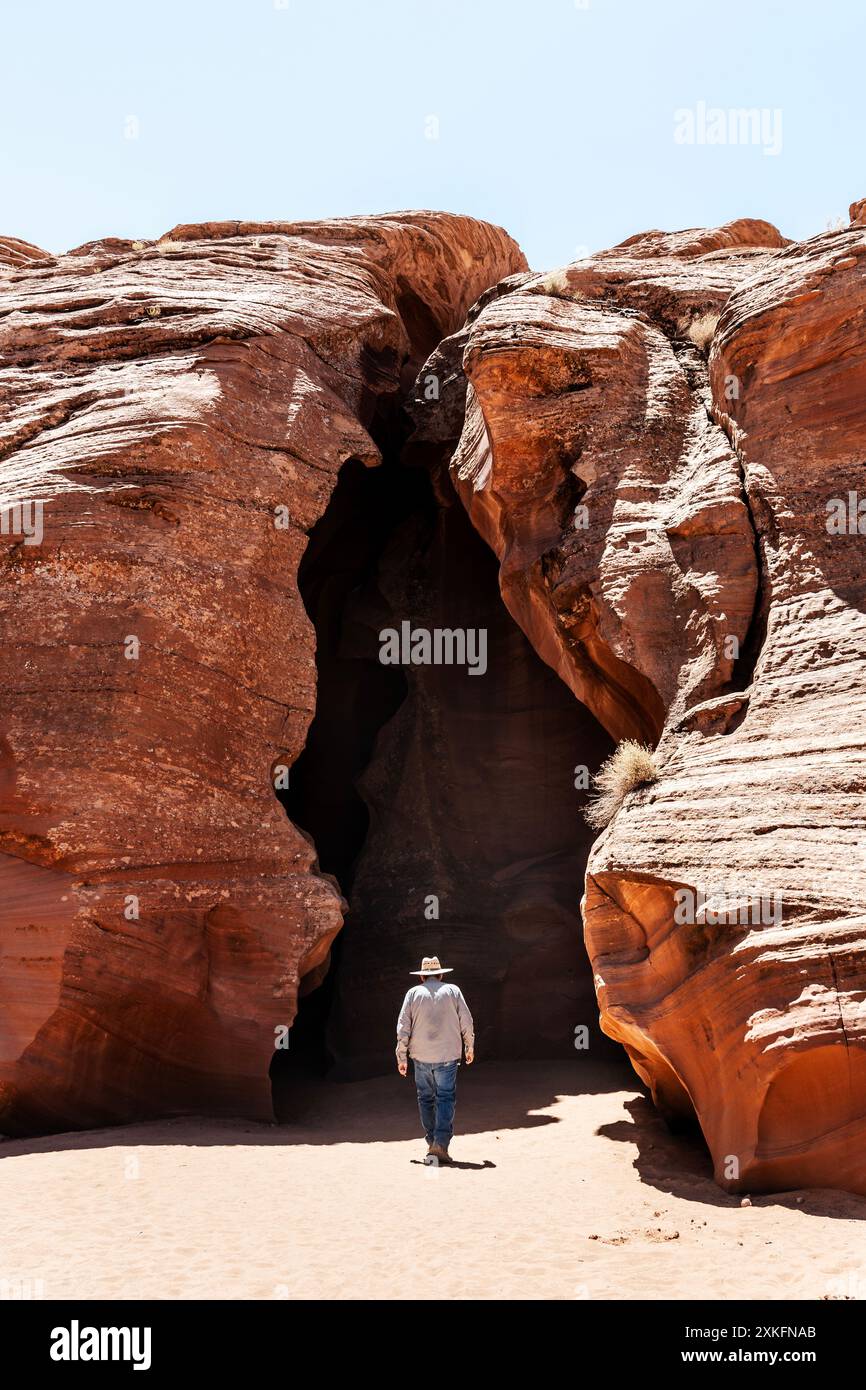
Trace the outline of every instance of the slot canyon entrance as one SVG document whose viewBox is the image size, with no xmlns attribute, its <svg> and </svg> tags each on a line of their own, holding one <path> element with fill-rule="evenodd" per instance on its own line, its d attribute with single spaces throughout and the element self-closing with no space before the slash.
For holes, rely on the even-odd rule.
<svg viewBox="0 0 866 1390">
<path fill-rule="evenodd" d="M 601 1032 L 579 909 L 586 858 L 594 835 L 581 816 L 587 792 L 575 789 L 575 768 L 585 764 L 591 775 L 614 748 L 608 734 L 534 651 L 501 602 L 496 558 L 473 528 L 444 468 L 411 465 L 393 448 L 376 469 L 352 459 L 343 466 L 327 511 L 312 532 L 299 575 L 301 593 L 317 634 L 317 708 L 304 749 L 280 798 L 291 820 L 314 839 L 322 872 L 333 874 L 350 906 L 324 980 L 302 994 L 287 1050 L 275 1053 L 271 1071 L 276 1118 L 290 1118 L 292 1088 L 301 1078 L 361 1079 L 394 1067 L 395 1024 L 400 1003 L 423 954 L 435 953 L 454 970 L 475 1017 L 478 1058 L 575 1058 L 575 1028 L 588 1026 L 592 1056 L 624 1056 Z M 382 665 L 379 633 L 406 620 L 415 628 L 486 629 L 487 670 L 471 675 L 466 665 Z"/>
</svg>

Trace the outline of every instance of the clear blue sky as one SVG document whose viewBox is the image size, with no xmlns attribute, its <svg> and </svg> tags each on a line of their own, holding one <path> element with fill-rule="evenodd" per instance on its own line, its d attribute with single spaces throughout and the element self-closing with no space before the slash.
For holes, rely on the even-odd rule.
<svg viewBox="0 0 866 1390">
<path fill-rule="evenodd" d="M 469 213 L 502 224 L 520 241 L 534 268 L 554 267 L 646 228 L 712 225 L 743 215 L 764 216 L 796 238 L 821 230 L 866 191 L 866 104 L 863 97 L 866 6 L 859 0 L 589 0 L 588 9 L 568 0 L 249 0 L 4 0 L 0 138 L 0 230 L 58 251 L 104 235 L 154 238 L 178 222 L 228 218 L 290 219 L 425 207 Z M 674 110 L 754 106 L 782 112 L 782 153 L 767 156 L 760 145 L 687 145 L 674 142 Z"/>
</svg>

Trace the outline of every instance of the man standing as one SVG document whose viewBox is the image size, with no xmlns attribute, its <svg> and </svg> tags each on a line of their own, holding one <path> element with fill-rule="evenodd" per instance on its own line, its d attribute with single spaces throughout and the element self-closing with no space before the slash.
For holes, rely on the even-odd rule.
<svg viewBox="0 0 866 1390">
<path fill-rule="evenodd" d="M 438 957 L 423 957 L 420 970 L 409 972 L 420 977 L 420 983 L 407 992 L 398 1018 L 396 1051 L 398 1071 L 402 1077 L 407 1074 L 409 1055 L 413 1061 L 419 1110 L 428 1145 L 428 1157 L 440 1161 L 448 1161 L 448 1148 L 453 1132 L 453 1119 L 456 1101 L 457 1070 L 463 1048 L 467 1065 L 474 1061 L 474 1032 L 473 1019 L 460 989 L 454 983 L 443 983 L 443 974 L 452 972 L 451 968 L 441 967 Z"/>
</svg>

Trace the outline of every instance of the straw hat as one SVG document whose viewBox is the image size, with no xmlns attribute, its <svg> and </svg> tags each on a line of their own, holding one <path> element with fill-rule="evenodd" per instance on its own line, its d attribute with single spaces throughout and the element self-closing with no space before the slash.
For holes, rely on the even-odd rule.
<svg viewBox="0 0 866 1390">
<path fill-rule="evenodd" d="M 453 973 L 452 968 L 448 967 L 442 967 L 437 956 L 422 958 L 421 969 L 409 972 L 411 975 L 428 975 L 449 973 Z"/>
</svg>

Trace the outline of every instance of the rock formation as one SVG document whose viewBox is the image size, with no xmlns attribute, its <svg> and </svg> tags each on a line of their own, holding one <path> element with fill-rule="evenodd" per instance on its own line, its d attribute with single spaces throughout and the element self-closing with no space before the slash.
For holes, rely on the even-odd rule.
<svg viewBox="0 0 866 1390">
<path fill-rule="evenodd" d="M 526 264 L 506 234 L 465 217 L 415 214 L 307 224 L 231 223 L 179 227 L 156 243 L 105 240 L 57 258 L 12 238 L 0 242 L 0 450 L 4 525 L 0 613 L 4 654 L 0 692 L 0 1133 L 63 1128 L 187 1110 L 270 1115 L 269 1060 L 294 1011 L 299 978 L 320 979 L 343 911 L 337 884 L 318 872 L 314 845 L 288 822 L 273 790 L 302 749 L 315 706 L 314 635 L 295 582 L 310 530 L 325 510 L 340 467 L 350 457 L 378 463 L 377 427 L 409 387 L 423 358 L 489 285 Z"/>
<path fill-rule="evenodd" d="M 517 277 L 487 299 L 426 366 L 466 388 L 466 420 L 451 472 L 469 515 L 499 557 L 503 599 L 535 647 L 616 739 L 635 737 L 655 744 L 659 781 L 631 793 L 592 851 L 586 879 L 585 932 L 606 1033 L 621 1042 L 668 1116 L 698 1115 L 721 1184 L 740 1190 L 824 1184 L 866 1192 L 866 758 L 864 516 L 857 526 L 866 426 L 866 242 L 859 225 L 793 246 L 765 223 L 742 220 L 715 231 L 643 235 L 552 275 Z"/>
<path fill-rule="evenodd" d="M 276 1038 L 328 976 L 332 1049 L 349 1071 L 386 1055 L 406 961 L 426 948 L 451 952 L 478 1001 L 490 1051 L 551 1056 L 586 1015 L 575 899 L 589 842 L 571 777 L 626 737 L 652 744 L 659 780 L 631 791 L 589 854 L 582 911 L 604 1033 L 621 1044 L 670 1120 L 698 1117 L 723 1186 L 752 1190 L 823 1184 L 866 1192 L 866 743 L 863 446 L 866 429 L 866 203 L 859 201 L 848 228 L 791 244 L 767 223 L 743 219 L 716 230 L 642 234 L 558 272 L 533 275 L 506 234 L 466 218 L 424 213 L 323 223 L 182 226 L 155 244 L 103 240 L 59 259 L 13 238 L 0 239 L 0 459 L 4 481 L 0 717 L 0 1131 L 25 1132 L 186 1110 L 269 1114 L 268 1064 Z M 433 666 L 387 672 L 376 659 L 379 629 L 405 618 L 431 626 L 485 626 L 492 645 L 489 681 Z M 338 972 L 326 973 L 349 893 L 352 905 Z"/>
</svg>

